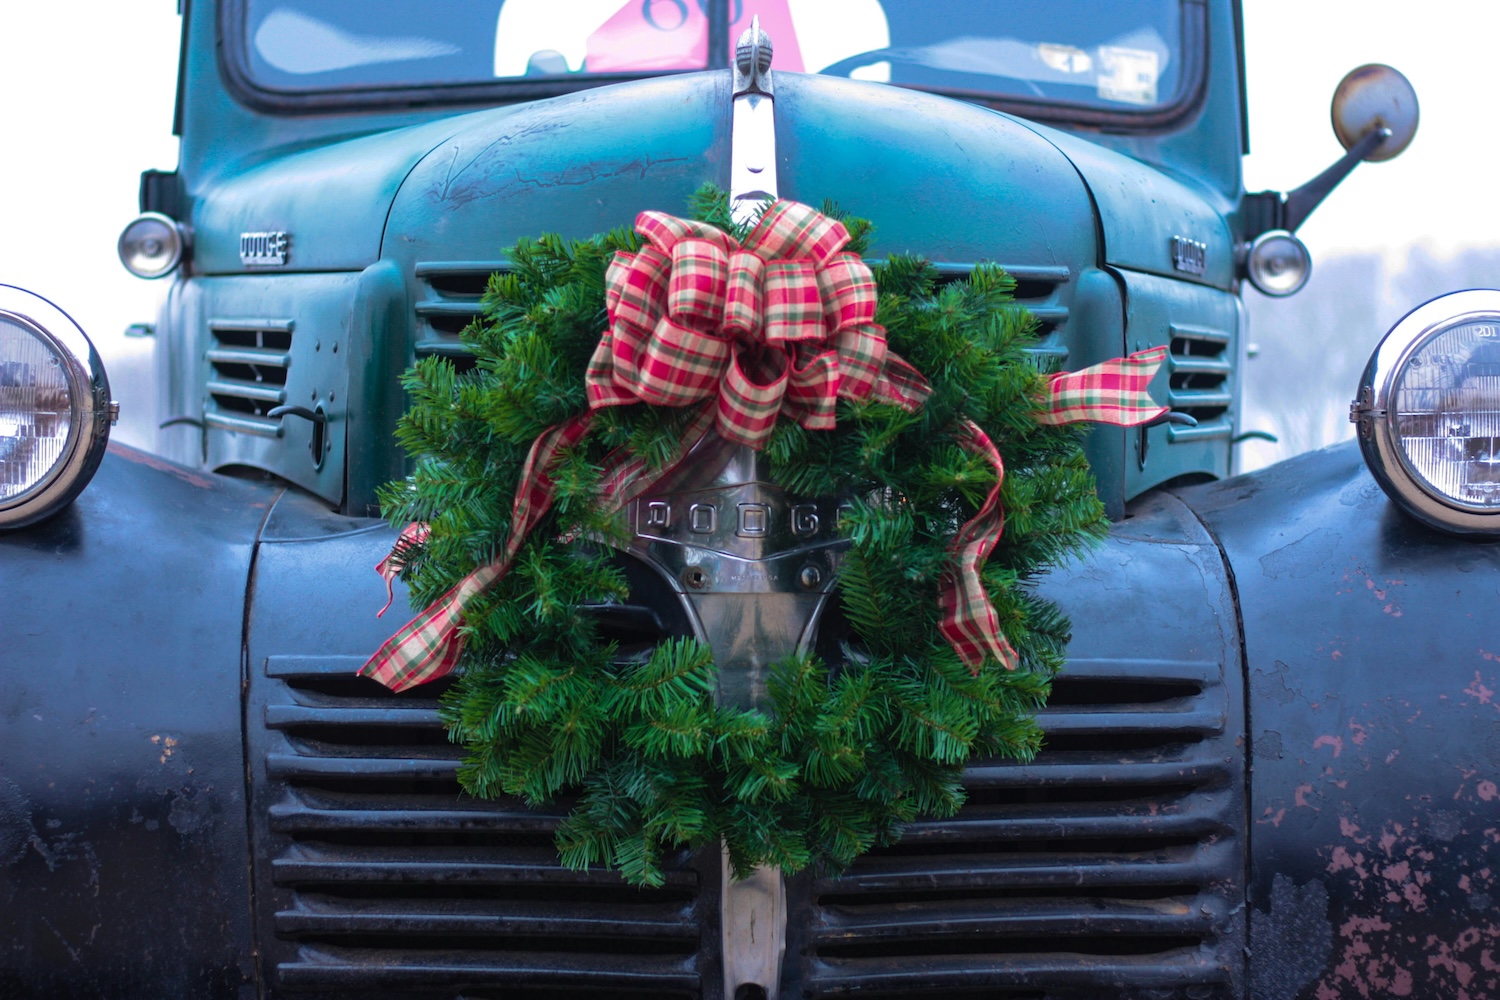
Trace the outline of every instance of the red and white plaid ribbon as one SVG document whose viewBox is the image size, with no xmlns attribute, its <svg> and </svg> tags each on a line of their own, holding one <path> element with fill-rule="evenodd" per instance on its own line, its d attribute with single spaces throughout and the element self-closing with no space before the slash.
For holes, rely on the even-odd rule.
<svg viewBox="0 0 1500 1000">
<path fill-rule="evenodd" d="M 683 406 L 714 399 L 717 432 L 725 439 L 759 450 L 782 413 L 811 430 L 834 428 L 836 399 L 875 397 L 913 410 L 929 393 L 925 381 L 884 377 L 888 355 L 884 329 L 874 322 L 877 299 L 873 274 L 857 255 L 843 251 L 851 236 L 841 223 L 797 202 L 779 201 L 770 208 L 742 244 L 715 227 L 656 212 L 642 212 L 635 226 L 648 243 L 637 254 L 618 254 L 607 274 L 606 294 L 610 325 L 588 366 L 586 384 L 591 408 L 643 402 L 661 406 Z"/>
<path fill-rule="evenodd" d="M 842 250 L 851 238 L 842 224 L 802 204 L 782 200 L 772 206 L 742 244 L 713 226 L 654 212 L 642 212 L 635 225 L 648 244 L 635 254 L 617 254 L 605 279 L 609 323 L 585 375 L 590 410 L 545 431 L 532 445 L 517 489 L 509 537 L 499 557 L 466 577 L 383 644 L 359 672 L 399 691 L 450 673 L 462 653 L 464 605 L 505 575 L 524 540 L 552 503 L 554 485 L 549 473 L 561 453 L 584 439 L 596 408 L 640 402 L 669 407 L 702 404 L 675 456 L 655 471 L 622 450 L 606 458 L 600 501 L 606 511 L 618 510 L 658 482 L 711 430 L 730 441 L 761 449 L 782 413 L 812 430 L 833 429 L 837 398 L 871 398 L 915 411 L 930 394 L 930 385 L 912 366 L 886 348 L 885 330 L 874 322 L 876 299 L 874 276 L 858 256 Z M 1014 669 L 1017 657 L 1004 636 L 978 573 L 1001 535 L 1000 483 L 1004 472 L 999 452 L 981 428 L 965 420 L 957 443 L 991 462 L 997 481 L 978 514 L 962 527 L 953 543 L 958 565 L 940 586 L 941 632 L 975 672 L 989 656 Z M 1165 355 L 1164 348 L 1053 377 L 1050 410 L 1063 409 L 1065 419 L 1042 418 L 1047 424 L 1091 420 L 1128 425 L 1147 422 L 1166 410 L 1152 403 L 1144 388 Z M 414 526 L 402 534 L 393 553 L 376 568 L 389 582 L 424 534 Z"/>
</svg>

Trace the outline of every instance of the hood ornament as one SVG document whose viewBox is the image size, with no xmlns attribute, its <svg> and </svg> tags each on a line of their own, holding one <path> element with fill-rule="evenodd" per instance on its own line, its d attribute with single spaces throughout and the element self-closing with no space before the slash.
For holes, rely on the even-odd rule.
<svg viewBox="0 0 1500 1000">
<path fill-rule="evenodd" d="M 770 69 L 773 53 L 772 42 L 755 16 L 736 44 L 733 72 L 733 110 L 731 148 L 730 205 L 732 219 L 740 223 L 751 222 L 763 203 L 778 197 L 777 184 L 773 86 Z"/>
</svg>

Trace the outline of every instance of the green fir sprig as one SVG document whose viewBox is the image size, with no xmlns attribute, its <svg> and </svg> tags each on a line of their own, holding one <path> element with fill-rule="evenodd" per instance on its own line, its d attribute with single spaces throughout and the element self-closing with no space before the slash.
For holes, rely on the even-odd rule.
<svg viewBox="0 0 1500 1000">
<path fill-rule="evenodd" d="M 893 349 L 926 375 L 933 395 L 915 414 L 879 402 L 839 400 L 835 431 L 809 431 L 782 420 L 765 450 L 773 480 L 793 494 L 850 498 L 841 529 L 849 539 L 835 590 L 851 635 L 837 672 L 807 653 L 791 656 L 772 670 L 768 713 L 715 705 L 716 668 L 706 645 L 688 636 L 631 651 L 603 638 L 590 607 L 627 600 L 629 587 L 609 544 L 626 539 L 623 517 L 602 512 L 596 500 L 599 470 L 607 453 L 622 446 L 658 466 L 675 452 L 691 412 L 637 405 L 600 410 L 593 433 L 552 470 L 559 487 L 554 506 L 525 542 L 511 572 L 465 610 L 465 655 L 441 711 L 452 738 L 468 750 L 458 779 L 476 797 L 517 796 L 532 806 L 577 796 L 555 839 L 568 867 L 611 866 L 633 884 L 661 885 L 666 853 L 723 840 L 736 874 L 760 865 L 840 871 L 873 846 L 891 844 L 918 815 L 951 816 L 964 804 L 963 766 L 977 757 L 1033 757 L 1042 736 L 1035 720 L 1068 643 L 1068 621 L 1032 587 L 1035 575 L 1104 533 L 1104 516 L 1075 430 L 1037 424 L 1045 380 L 1028 355 L 1033 321 L 1012 299 L 1014 281 L 994 266 L 946 284 L 926 261 L 898 255 L 877 270 L 879 316 Z M 463 334 L 476 364 L 461 373 L 445 358 L 423 358 L 403 379 L 412 404 L 397 434 L 414 459 L 413 474 L 382 493 L 384 513 L 394 522 L 427 521 L 431 537 L 412 551 L 402 574 L 422 607 L 498 552 L 509 532 L 511 505 L 527 450 L 540 431 L 585 409 L 584 368 L 605 327 L 604 276 L 614 252 L 638 250 L 639 237 L 622 228 L 579 242 L 551 236 L 520 242 L 510 253 L 511 270 L 491 276 L 480 319 Z M 938 584 L 955 562 L 949 544 L 956 529 L 976 512 L 995 481 L 989 465 L 957 445 L 956 424 L 967 417 L 988 432 L 1005 460 L 1005 531 L 982 576 L 1021 667 L 1009 672 L 993 661 L 971 672 L 938 633 Z M 739 235 L 722 192 L 706 189 L 693 198 L 693 214 Z M 850 250 L 864 252 L 872 227 L 827 207 L 854 235 Z"/>
</svg>

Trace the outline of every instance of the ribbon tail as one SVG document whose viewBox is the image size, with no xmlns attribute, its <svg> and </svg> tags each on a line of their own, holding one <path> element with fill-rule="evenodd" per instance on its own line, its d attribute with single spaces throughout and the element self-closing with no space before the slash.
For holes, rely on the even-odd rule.
<svg viewBox="0 0 1500 1000">
<path fill-rule="evenodd" d="M 513 506 L 511 528 L 504 550 L 495 560 L 471 573 L 385 642 L 357 673 L 399 691 L 439 678 L 454 670 L 462 651 L 461 625 L 465 606 L 505 575 L 525 539 L 551 506 L 557 486 L 548 473 L 561 452 L 582 440 L 592 424 L 592 411 L 588 411 L 545 430 L 533 443 L 523 467 Z M 391 557 L 381 563 L 387 566 Z"/>
<path fill-rule="evenodd" d="M 393 585 L 395 579 L 406 565 L 409 549 L 426 541 L 430 533 L 430 527 L 425 522 L 412 522 L 404 528 L 387 556 L 375 565 L 375 569 L 385 582 L 387 593 L 387 601 L 376 614 L 377 618 L 383 617 L 394 601 Z"/>
<path fill-rule="evenodd" d="M 1155 403 L 1146 388 L 1168 356 L 1168 346 L 1162 345 L 1094 365 L 1076 372 L 1061 372 L 1050 376 L 1049 397 L 1043 411 L 1036 416 L 1039 423 L 1053 425 L 1088 422 L 1125 426 L 1135 426 L 1149 422 L 1168 412 L 1169 408 Z"/>
<path fill-rule="evenodd" d="M 439 678 L 453 670 L 462 652 L 463 643 L 460 629 L 463 609 L 468 597 L 480 591 L 472 583 L 479 574 L 492 573 L 494 581 L 505 572 L 492 563 L 464 579 L 390 637 L 360 669 L 357 675 L 374 679 L 396 693 Z"/>
<path fill-rule="evenodd" d="M 1018 656 L 1000 629 L 999 618 L 981 579 L 980 571 L 1002 534 L 1004 519 L 1000 496 L 1004 467 L 998 450 L 982 429 L 971 421 L 964 420 L 957 443 L 966 450 L 984 457 L 996 472 L 996 482 L 977 514 L 961 527 L 952 544 L 959 563 L 940 585 L 939 604 L 941 613 L 938 630 L 975 675 L 987 657 L 992 657 L 1008 670 L 1017 669 Z"/>
</svg>

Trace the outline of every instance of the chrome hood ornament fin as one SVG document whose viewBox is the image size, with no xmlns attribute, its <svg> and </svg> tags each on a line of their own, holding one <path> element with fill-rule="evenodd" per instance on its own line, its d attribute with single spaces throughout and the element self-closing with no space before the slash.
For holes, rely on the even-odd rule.
<svg viewBox="0 0 1500 1000">
<path fill-rule="evenodd" d="M 736 45 L 733 72 L 733 109 L 731 149 L 730 210 L 735 222 L 746 223 L 753 221 L 762 204 L 778 197 L 777 184 L 773 83 L 770 69 L 773 52 L 771 41 L 755 16 L 747 30 L 742 33 Z"/>
</svg>

